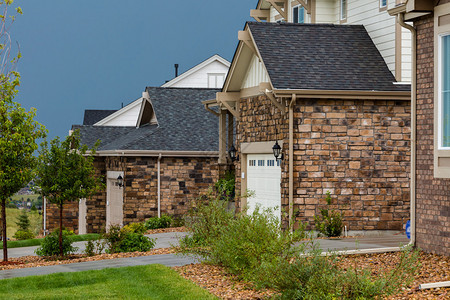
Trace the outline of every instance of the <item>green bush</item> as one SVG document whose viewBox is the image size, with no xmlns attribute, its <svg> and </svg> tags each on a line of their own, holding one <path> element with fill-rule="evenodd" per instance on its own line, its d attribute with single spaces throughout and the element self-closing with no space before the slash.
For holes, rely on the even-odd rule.
<svg viewBox="0 0 450 300">
<path fill-rule="evenodd" d="M 131 232 L 143 234 L 145 233 L 147 229 L 143 223 L 132 223 L 125 226 L 124 226 L 123 230 L 129 230 Z"/>
<path fill-rule="evenodd" d="M 30 230 L 30 226 L 31 226 L 28 214 L 26 210 L 27 209 L 23 209 L 20 215 L 18 215 L 16 224 L 18 227 L 20 231 L 26 231 Z"/>
<path fill-rule="evenodd" d="M 34 251 L 39 256 L 56 256 L 60 254 L 59 241 L 59 230 L 53 232 L 45 237 L 42 241 L 41 246 Z M 72 246 L 72 241 L 71 237 L 63 232 L 62 238 L 63 254 L 65 256 L 72 253 L 77 252 L 78 248 Z"/>
<path fill-rule="evenodd" d="M 100 237 L 96 239 L 91 239 L 86 242 L 86 246 L 84 251 L 85 255 L 90 256 L 98 255 L 102 253 L 105 247 L 105 241 L 103 241 Z"/>
<path fill-rule="evenodd" d="M 35 237 L 33 233 L 29 230 L 24 231 L 22 230 L 18 230 L 14 235 L 13 237 L 18 240 L 22 240 L 33 239 Z"/>
<path fill-rule="evenodd" d="M 232 213 L 227 211 L 225 202 L 210 194 L 207 198 L 197 200 L 194 208 L 190 211 L 186 226 L 191 233 L 180 241 L 180 249 L 182 253 L 199 255 L 211 263 L 223 266 L 230 272 L 236 274 L 241 278 L 252 281 L 257 287 L 268 287 L 280 292 L 282 299 L 373 299 L 396 293 L 410 281 L 415 270 L 418 253 L 407 250 L 403 253 L 402 258 L 393 271 L 374 278 L 369 270 L 357 267 L 347 270 L 340 268 L 335 255 L 323 256 L 322 251 L 312 239 L 304 240 L 300 243 L 295 243 L 305 237 L 303 224 L 297 232 L 282 231 L 277 217 L 269 210 L 262 210 L 258 208 L 250 215 L 241 214 L 234 217 Z"/>
<path fill-rule="evenodd" d="M 145 228 L 149 229 L 153 229 L 166 228 L 170 227 L 172 222 L 172 217 L 163 214 L 160 218 L 156 217 L 149 218 L 145 223 Z"/>
<path fill-rule="evenodd" d="M 315 227 L 318 232 L 323 235 L 329 237 L 336 237 L 340 236 L 342 232 L 343 226 L 342 214 L 338 211 L 327 209 L 321 209 L 321 216 L 315 216 Z M 329 190 L 325 199 L 327 201 L 327 205 L 331 205 L 331 198 Z"/>
<path fill-rule="evenodd" d="M 146 237 L 141 233 L 131 231 L 130 229 L 125 227 L 121 229 L 120 226 L 111 226 L 108 231 L 108 232 L 104 234 L 104 237 L 106 245 L 106 253 L 132 252 L 138 251 L 143 252 L 148 251 L 155 246 L 155 240 L 150 238 Z"/>
<path fill-rule="evenodd" d="M 219 179 L 214 185 L 215 188 L 221 200 L 225 200 L 230 201 L 234 200 L 235 194 L 235 173 L 232 171 L 227 171 L 224 178 Z"/>
</svg>

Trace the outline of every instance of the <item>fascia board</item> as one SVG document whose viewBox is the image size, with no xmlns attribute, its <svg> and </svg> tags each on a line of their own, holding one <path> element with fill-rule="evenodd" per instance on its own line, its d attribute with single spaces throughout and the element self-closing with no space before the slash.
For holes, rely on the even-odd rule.
<svg viewBox="0 0 450 300">
<path fill-rule="evenodd" d="M 152 150 L 103 150 L 101 151 L 96 151 L 95 156 L 145 156 L 156 157 L 160 155 L 167 157 L 219 157 L 219 151 L 170 151 L 162 150 L 164 151 Z M 89 154 L 91 153 L 86 153 Z"/>
</svg>

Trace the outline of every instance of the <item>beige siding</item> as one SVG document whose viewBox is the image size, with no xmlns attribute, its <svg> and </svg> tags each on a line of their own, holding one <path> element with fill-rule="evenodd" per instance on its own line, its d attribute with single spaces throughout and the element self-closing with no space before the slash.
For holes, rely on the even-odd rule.
<svg viewBox="0 0 450 300">
<path fill-rule="evenodd" d="M 411 45 L 411 35 L 410 31 L 404 28 L 402 28 L 402 62 L 401 67 L 402 73 L 402 77 L 401 81 L 405 82 L 409 82 L 411 81 L 412 73 L 412 69 L 411 71 L 412 66 Z"/>
<path fill-rule="evenodd" d="M 316 3 L 316 23 L 336 23 L 338 22 L 339 2 L 335 0 L 318 0 Z"/>
<path fill-rule="evenodd" d="M 260 82 L 267 82 L 269 81 L 269 77 L 267 72 L 265 68 L 258 58 L 254 55 L 252 59 L 243 82 L 241 88 L 247 88 L 259 86 Z"/>
</svg>

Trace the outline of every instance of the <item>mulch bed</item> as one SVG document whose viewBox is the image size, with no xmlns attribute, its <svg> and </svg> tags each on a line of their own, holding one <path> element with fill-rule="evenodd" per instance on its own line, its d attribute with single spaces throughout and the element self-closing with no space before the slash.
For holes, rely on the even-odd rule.
<svg viewBox="0 0 450 300">
<path fill-rule="evenodd" d="M 192 281 L 198 285 L 208 290 L 213 294 L 222 299 L 266 299 L 276 295 L 276 292 L 270 290 L 258 291 L 253 289 L 251 284 L 239 281 L 233 276 L 229 274 L 221 267 L 204 264 L 193 264 L 174 268 L 180 275 Z M 450 299 L 450 288 L 440 288 L 425 290 L 418 290 L 419 284 L 445 281 L 450 281 L 450 257 L 429 254 L 421 252 L 419 260 L 421 264 L 411 286 L 403 290 L 400 294 L 386 298 L 391 300 L 410 299 Z M 356 265 L 360 268 L 370 268 L 374 276 L 394 266 L 399 260 L 400 252 L 391 253 L 345 256 L 341 257 L 340 265 L 344 268 Z"/>
<path fill-rule="evenodd" d="M 55 257 L 47 257 L 47 258 L 36 256 L 25 256 L 16 258 L 12 258 L 6 263 L 0 263 L 0 270 L 5 270 L 46 266 L 66 264 L 100 260 L 122 258 L 166 254 L 176 253 L 175 248 L 160 248 L 145 252 L 116 253 L 114 254 L 103 254 L 89 257 L 85 255 L 81 254 L 75 255 L 71 255 L 66 258 L 62 259 Z"/>
<path fill-rule="evenodd" d="M 155 229 L 147 230 L 145 234 L 152 234 L 161 233 L 178 232 L 185 232 L 187 231 L 186 227 L 182 226 L 184 227 L 179 227 L 165 228 Z"/>
</svg>

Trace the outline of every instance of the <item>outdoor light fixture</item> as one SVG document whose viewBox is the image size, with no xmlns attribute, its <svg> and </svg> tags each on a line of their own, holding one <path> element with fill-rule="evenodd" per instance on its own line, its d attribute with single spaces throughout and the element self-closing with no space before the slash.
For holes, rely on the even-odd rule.
<svg viewBox="0 0 450 300">
<path fill-rule="evenodd" d="M 278 142 L 277 140 L 275 144 L 272 148 L 274 156 L 277 159 L 281 159 L 282 161 L 283 157 L 283 154 L 281 152 L 281 147 L 278 143 Z"/>
<path fill-rule="evenodd" d="M 239 161 L 239 156 L 237 155 L 237 151 L 234 146 L 233 144 L 228 152 L 230 157 L 230 158 L 232 162 L 237 161 Z"/>
<path fill-rule="evenodd" d="M 117 184 L 119 187 L 123 187 L 123 178 L 120 174 L 117 178 Z"/>
</svg>

